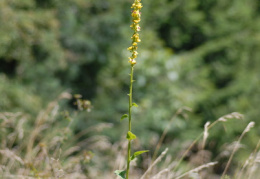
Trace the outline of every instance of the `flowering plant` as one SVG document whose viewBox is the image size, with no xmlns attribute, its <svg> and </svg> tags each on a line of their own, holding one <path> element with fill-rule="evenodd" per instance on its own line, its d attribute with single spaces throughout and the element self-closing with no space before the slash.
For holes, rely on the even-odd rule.
<svg viewBox="0 0 260 179">
<path fill-rule="evenodd" d="M 129 179 L 130 162 L 136 158 L 139 155 L 143 153 L 148 152 L 147 150 L 142 151 L 138 151 L 131 155 L 131 144 L 132 140 L 136 139 L 136 135 L 132 133 L 131 129 L 131 119 L 132 121 L 131 113 L 132 107 L 138 107 L 138 105 L 137 104 L 132 102 L 133 86 L 133 81 L 134 83 L 133 77 L 134 67 L 136 63 L 136 59 L 138 54 L 137 50 L 138 48 L 138 43 L 142 41 L 140 40 L 139 36 L 139 33 L 138 33 L 141 29 L 139 23 L 141 20 L 141 13 L 140 11 L 142 7 L 141 0 L 134 0 L 134 2 L 132 5 L 133 10 L 131 15 L 132 17 L 132 25 L 130 26 L 133 30 L 134 32 L 131 38 L 132 39 L 132 43 L 130 47 L 127 49 L 133 54 L 129 58 L 129 63 L 131 64 L 130 83 L 130 87 L 128 97 L 129 95 L 129 103 L 128 114 L 124 114 L 121 118 L 122 121 L 124 118 L 128 118 L 128 131 L 126 137 L 128 141 L 127 158 L 127 166 L 126 170 L 116 170 L 115 173 L 117 175 L 123 179 Z"/>
</svg>

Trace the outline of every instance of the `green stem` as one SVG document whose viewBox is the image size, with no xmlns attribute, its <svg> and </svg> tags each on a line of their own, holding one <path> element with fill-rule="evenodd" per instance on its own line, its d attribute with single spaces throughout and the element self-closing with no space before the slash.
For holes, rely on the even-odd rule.
<svg viewBox="0 0 260 179">
<path fill-rule="evenodd" d="M 130 81 L 129 97 L 129 116 L 128 114 L 129 118 L 129 127 L 128 131 L 132 132 L 131 131 L 131 113 L 132 103 L 132 99 L 133 83 L 133 77 L 134 65 L 131 65 Z M 130 158 L 131 156 L 131 140 L 129 140 L 128 143 L 128 147 L 127 162 L 126 178 L 127 179 L 129 178 Z"/>
</svg>

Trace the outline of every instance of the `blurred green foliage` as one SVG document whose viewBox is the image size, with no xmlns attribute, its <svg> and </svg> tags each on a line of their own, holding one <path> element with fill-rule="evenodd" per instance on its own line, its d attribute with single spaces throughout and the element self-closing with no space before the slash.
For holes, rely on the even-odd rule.
<svg viewBox="0 0 260 179">
<path fill-rule="evenodd" d="M 249 120 L 256 121 L 256 128 L 259 129 L 258 123 L 260 114 L 258 107 L 260 100 L 260 53 L 260 20 L 259 1 L 255 0 L 202 0 L 143 0 L 144 7 L 142 11 L 140 55 L 138 59 L 135 73 L 134 94 L 134 100 L 140 107 L 134 111 L 134 133 L 139 136 L 144 145 L 154 145 L 176 111 L 183 106 L 188 106 L 192 108 L 193 112 L 188 119 L 178 116 L 171 126 L 165 142 L 170 142 L 174 140 L 192 139 L 202 131 L 202 126 L 208 121 L 213 121 L 226 114 L 235 111 L 245 114 L 246 122 L 231 122 L 227 124 L 227 133 L 223 134 L 224 129 L 221 125 L 215 132 L 211 140 L 218 142 L 212 146 L 207 146 L 214 148 L 226 142 L 230 143 L 243 129 Z M 94 107 L 86 121 L 85 114 L 81 114 L 78 130 L 82 130 L 87 126 L 98 123 L 102 121 L 114 123 L 115 128 L 106 132 L 114 142 L 119 139 L 124 129 L 125 120 L 120 123 L 120 118 L 127 110 L 127 100 L 129 64 L 127 58 L 129 54 L 126 49 L 131 42 L 130 15 L 130 6 L 132 1 L 108 0 L 44 0 L 0 0 L 0 111 L 24 111 L 34 114 L 64 90 L 69 90 L 74 94 L 78 93 L 91 100 Z M 253 147 L 258 135 L 252 135 L 248 146 Z"/>
</svg>

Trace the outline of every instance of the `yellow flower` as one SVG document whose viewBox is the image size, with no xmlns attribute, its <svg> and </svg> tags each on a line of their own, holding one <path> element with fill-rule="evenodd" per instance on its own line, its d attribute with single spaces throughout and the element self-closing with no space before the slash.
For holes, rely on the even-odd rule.
<svg viewBox="0 0 260 179">
<path fill-rule="evenodd" d="M 130 51 L 133 50 L 133 47 L 131 46 L 126 49 Z"/>
<path fill-rule="evenodd" d="M 136 64 L 136 60 L 131 58 L 132 57 L 129 57 L 129 61 L 128 61 L 130 64 L 135 65 Z"/>
<path fill-rule="evenodd" d="M 137 58 L 138 52 L 137 51 L 133 51 L 132 56 L 133 59 Z"/>
<path fill-rule="evenodd" d="M 139 10 L 134 10 L 132 13 L 132 17 L 135 18 L 139 18 L 140 17 L 140 13 Z"/>
<path fill-rule="evenodd" d="M 134 6 L 138 9 L 141 9 L 143 7 L 141 3 L 138 3 Z"/>
<path fill-rule="evenodd" d="M 132 65 L 136 64 L 136 60 L 134 58 L 131 62 Z"/>
<path fill-rule="evenodd" d="M 136 2 L 132 4 L 131 8 L 140 9 L 143 7 L 141 3 L 140 2 Z"/>
<path fill-rule="evenodd" d="M 140 24 L 136 24 L 135 26 L 135 30 L 138 31 L 142 30 L 141 29 L 139 25 Z"/>
<path fill-rule="evenodd" d="M 141 31 L 141 28 L 139 24 L 135 23 L 131 24 L 133 25 L 130 25 L 131 28 L 136 31 Z"/>
<path fill-rule="evenodd" d="M 140 42 L 139 35 L 138 33 L 134 33 L 136 34 L 132 34 L 134 35 L 131 37 L 133 40 L 133 42 Z"/>
<path fill-rule="evenodd" d="M 140 19 L 136 19 L 132 21 L 135 23 L 139 23 L 140 21 Z"/>
<path fill-rule="evenodd" d="M 131 53 L 132 51 L 132 55 L 133 56 L 129 57 L 129 63 L 131 63 L 133 65 L 137 64 L 135 58 L 137 58 L 138 52 L 137 53 L 137 48 L 138 42 L 141 42 L 138 32 L 141 30 L 140 25 L 138 24 L 141 20 L 141 14 L 140 9 L 143 7 L 141 3 L 140 4 L 141 0 L 135 0 L 131 7 L 132 8 L 134 9 L 131 14 L 133 23 L 133 24 L 129 26 L 134 30 L 134 33 L 131 38 L 132 40 L 132 46 L 131 46 L 127 48 Z"/>
<path fill-rule="evenodd" d="M 139 38 L 139 34 L 137 33 L 133 34 L 134 35 L 130 38 Z"/>
</svg>

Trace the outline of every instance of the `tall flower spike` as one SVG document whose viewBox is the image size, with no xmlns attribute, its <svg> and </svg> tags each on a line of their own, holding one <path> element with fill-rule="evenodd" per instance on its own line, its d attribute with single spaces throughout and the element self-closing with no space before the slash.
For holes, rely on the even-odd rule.
<svg viewBox="0 0 260 179">
<path fill-rule="evenodd" d="M 140 2 L 142 1 L 140 0 L 135 0 L 131 7 L 133 10 L 131 16 L 132 16 L 132 20 L 133 24 L 130 26 L 133 30 L 134 32 L 131 38 L 132 40 L 132 47 L 131 45 L 128 49 L 132 54 L 131 58 L 130 56 L 129 58 L 129 62 L 132 66 L 136 64 L 136 60 L 138 52 L 137 51 L 137 43 L 141 42 L 141 40 L 138 33 L 141 29 L 139 23 L 141 20 L 141 13 L 140 11 L 143 6 L 142 5 Z"/>
<path fill-rule="evenodd" d="M 133 10 L 131 14 L 132 18 L 132 22 L 131 28 L 134 32 L 131 38 L 132 40 L 132 44 L 128 49 L 132 54 L 129 58 L 129 62 L 131 65 L 130 81 L 129 92 L 128 94 L 129 98 L 128 115 L 126 114 L 128 118 L 128 128 L 127 137 L 126 137 L 128 141 L 127 156 L 127 167 L 125 171 L 121 171 L 121 172 L 125 172 L 125 179 L 129 179 L 130 163 L 136 156 L 148 151 L 141 151 L 135 152 L 132 156 L 131 153 L 131 141 L 137 137 L 132 132 L 132 126 L 131 122 L 132 118 L 132 107 L 134 106 L 138 106 L 132 101 L 133 93 L 133 87 L 134 77 L 133 79 L 134 73 L 134 67 L 136 63 L 136 59 L 138 55 L 137 48 L 138 50 L 138 43 L 141 42 L 138 32 L 141 30 L 139 23 L 141 20 L 141 13 L 140 11 L 143 5 L 139 2 L 142 0 L 134 0 L 134 2 L 131 7 Z M 121 178 L 123 178 L 122 175 Z"/>
</svg>

